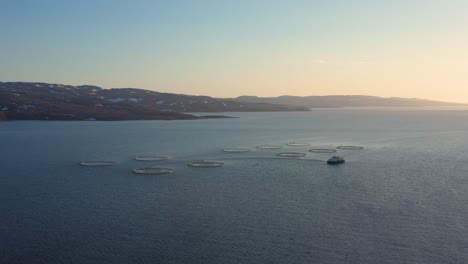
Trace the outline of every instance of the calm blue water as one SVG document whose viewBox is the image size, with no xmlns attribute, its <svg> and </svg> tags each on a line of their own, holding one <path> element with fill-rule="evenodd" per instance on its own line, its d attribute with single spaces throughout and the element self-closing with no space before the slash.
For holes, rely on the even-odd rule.
<svg viewBox="0 0 468 264">
<path fill-rule="evenodd" d="M 468 110 L 342 109 L 318 109 L 308 113 L 231 113 L 242 118 L 192 121 L 78 122 L 9 122 L 0 124 L 0 263 L 286 263 L 468 263 Z M 274 159 L 277 150 L 254 149 L 259 144 L 285 144 L 292 141 L 308 142 L 317 147 L 345 144 L 366 146 L 362 151 L 338 151 L 348 162 L 341 166 L 329 166 L 323 162 L 330 154 L 310 154 L 304 159 Z M 150 176 L 134 175 L 130 170 L 147 164 L 157 164 L 175 169 L 175 174 Z M 223 168 L 199 169 L 186 166 L 187 162 L 201 159 L 212 159 L 226 162 Z M 114 160 L 120 162 L 115 167 L 90 168 L 77 165 L 81 160 Z M 144 163 L 131 160 L 134 156 L 149 154 L 169 156 L 171 160 L 155 163 Z M 232 154 L 221 152 L 225 146 L 252 148 L 253 152 Z M 283 150 L 306 151 L 308 147 L 288 147 Z"/>
</svg>

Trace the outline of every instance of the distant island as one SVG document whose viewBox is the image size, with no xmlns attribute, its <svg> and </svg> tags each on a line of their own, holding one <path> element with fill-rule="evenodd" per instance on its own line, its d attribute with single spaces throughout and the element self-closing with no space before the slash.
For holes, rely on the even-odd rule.
<svg viewBox="0 0 468 264">
<path fill-rule="evenodd" d="M 230 99 L 231 100 L 255 103 L 263 103 L 280 104 L 305 107 L 310 108 L 331 108 L 354 107 L 410 107 L 461 106 L 468 106 L 468 104 L 455 103 L 413 98 L 402 98 L 394 97 L 388 98 L 360 95 L 331 95 L 327 96 L 306 96 L 302 97 L 298 96 L 261 97 L 251 96 L 242 96 Z"/>
<path fill-rule="evenodd" d="M 195 96 L 179 94 L 163 93 L 148 90 L 132 88 L 122 88 L 104 89 L 100 87 L 89 85 L 78 86 L 32 82 L 0 82 L 0 121 L 13 120 L 185 120 L 215 118 L 230 118 L 223 115 L 210 115 L 198 116 L 187 113 L 206 112 L 262 112 L 285 111 L 308 111 L 308 107 L 282 105 L 278 104 L 242 102 L 235 100 L 219 99 L 206 96 Z"/>
</svg>

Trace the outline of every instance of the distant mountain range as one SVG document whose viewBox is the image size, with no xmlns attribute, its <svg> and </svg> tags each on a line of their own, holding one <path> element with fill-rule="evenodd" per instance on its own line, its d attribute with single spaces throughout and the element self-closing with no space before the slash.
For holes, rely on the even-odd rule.
<svg viewBox="0 0 468 264">
<path fill-rule="evenodd" d="M 103 89 L 100 87 L 89 85 L 76 86 L 57 84 L 17 82 L 0 82 L 0 121 L 9 120 L 166 120 L 212 118 L 219 118 L 225 116 L 197 116 L 185 113 L 196 112 L 221 112 L 298 111 L 308 111 L 307 107 L 297 106 L 289 106 L 266 103 L 239 102 L 235 100 L 219 99 L 206 96 L 198 96 L 164 93 L 140 89 L 128 88 Z"/>
<path fill-rule="evenodd" d="M 318 108 L 357 107 L 417 107 L 440 106 L 468 106 L 468 104 L 453 103 L 411 98 L 398 98 L 394 97 L 390 98 L 386 98 L 370 96 L 356 95 L 337 95 L 335 96 L 304 96 L 306 97 L 292 96 L 266 97 L 246 96 L 241 96 L 230 100 L 240 101 L 254 103 L 262 103 L 281 104 L 295 106 L 300 106 L 310 108 Z"/>
<path fill-rule="evenodd" d="M 305 97 L 293 96 L 268 97 L 244 96 L 228 99 L 213 98 L 206 96 L 196 96 L 179 94 L 163 93 L 147 90 L 131 88 L 122 88 L 104 89 L 100 87 L 89 85 L 75 86 L 69 85 L 29 82 L 0 82 L 0 121 L 11 120 L 165 120 L 188 119 L 221 118 L 227 117 L 220 115 L 198 116 L 186 113 L 203 112 L 263 112 L 286 111 L 308 111 L 312 108 L 327 107 L 412 107 L 435 106 L 467 106 L 467 104 L 452 103 L 418 99 L 394 98 L 386 98 L 356 95 L 348 96 L 309 96 Z"/>
</svg>

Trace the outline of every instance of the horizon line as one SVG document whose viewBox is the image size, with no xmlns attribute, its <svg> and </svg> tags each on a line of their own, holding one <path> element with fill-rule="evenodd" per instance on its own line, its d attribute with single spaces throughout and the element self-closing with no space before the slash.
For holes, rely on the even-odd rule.
<svg viewBox="0 0 468 264">
<path fill-rule="evenodd" d="M 358 96 L 373 97 L 387 99 L 408 99 L 417 100 L 434 101 L 446 103 L 467 104 L 468 102 L 454 101 L 446 101 L 437 99 L 433 99 L 414 97 L 388 96 L 375 95 L 365 94 L 338 94 L 304 95 L 293 95 L 289 94 L 273 95 L 266 96 L 252 95 L 242 94 L 235 97 L 217 97 L 209 95 L 203 94 L 194 94 L 182 93 L 168 92 L 145 88 L 135 87 L 103 87 L 98 85 L 90 84 L 67 84 L 51 82 L 37 81 L 0 81 L 0 83 L 27 83 L 55 85 L 71 86 L 75 87 L 84 86 L 93 86 L 108 90 L 113 89 L 137 89 L 156 92 L 161 93 L 182 95 L 201 96 L 205 96 L 220 99 L 235 99 L 241 97 L 250 97 L 265 98 L 290 97 L 319 97 L 342 96 Z"/>
</svg>

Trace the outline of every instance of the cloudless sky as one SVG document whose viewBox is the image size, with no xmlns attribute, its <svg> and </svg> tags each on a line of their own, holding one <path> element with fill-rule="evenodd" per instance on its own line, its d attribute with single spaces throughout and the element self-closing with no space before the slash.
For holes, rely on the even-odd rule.
<svg viewBox="0 0 468 264">
<path fill-rule="evenodd" d="M 468 103 L 468 0 L 226 0 L 10 0 L 0 0 L 0 81 L 36 81 L 69 84 L 92 84 L 104 87 L 135 87 L 167 92 L 207 95 L 221 97 L 232 97 L 242 95 L 275 96 L 287 94 L 294 95 L 360 94 L 381 96 L 415 97 Z"/>
</svg>

